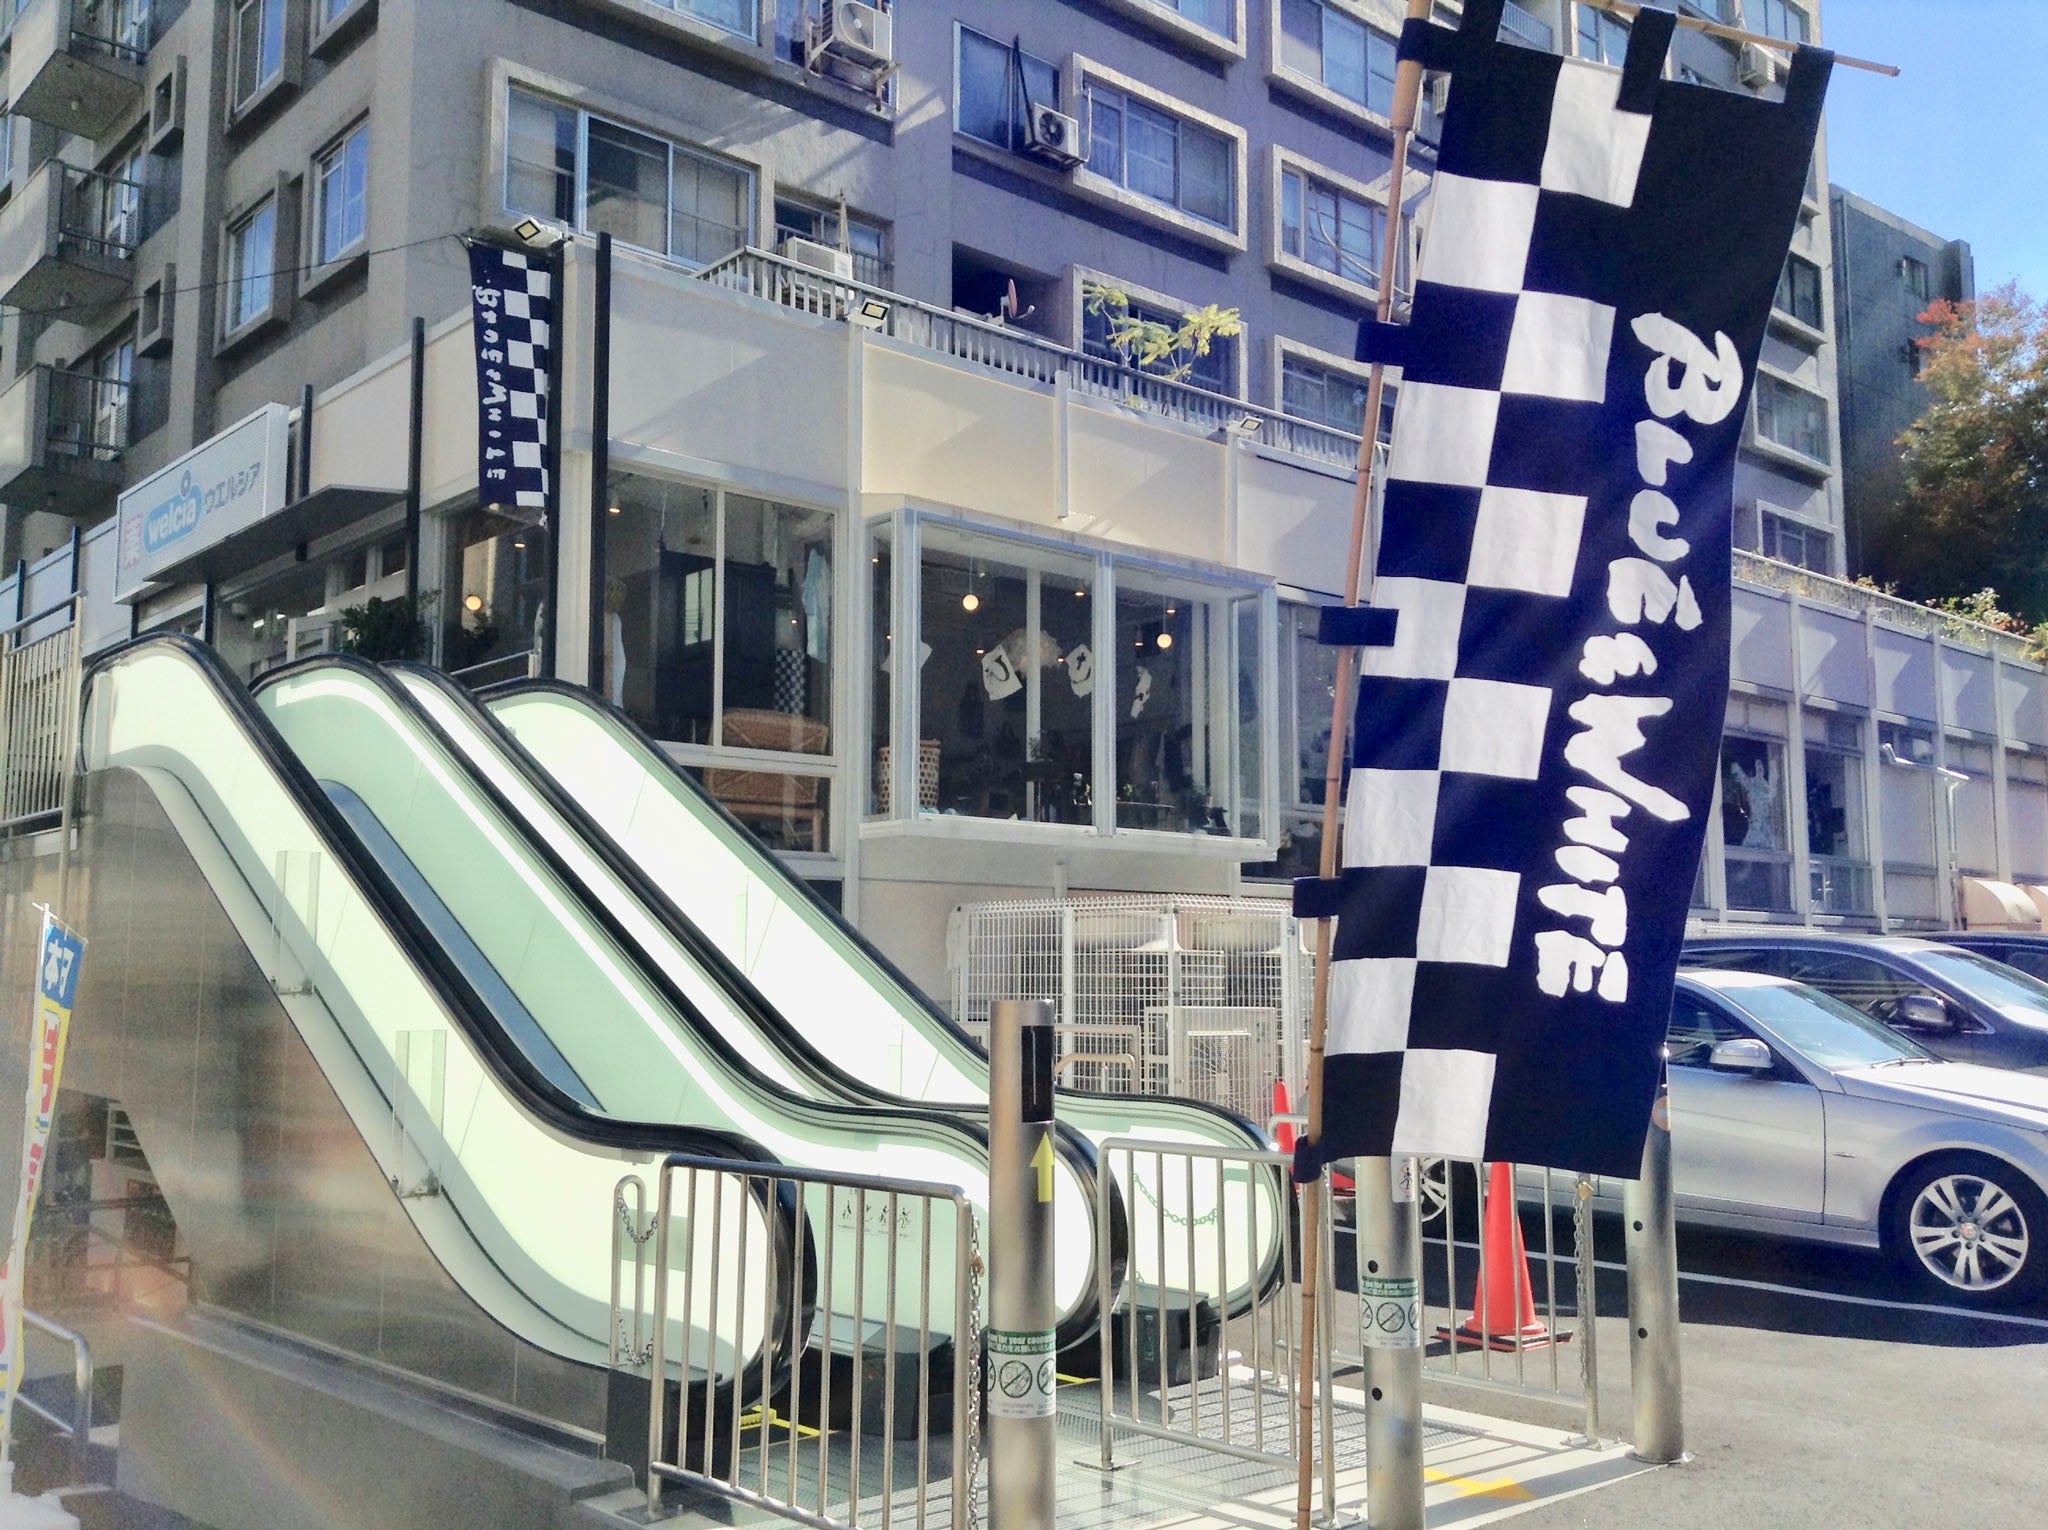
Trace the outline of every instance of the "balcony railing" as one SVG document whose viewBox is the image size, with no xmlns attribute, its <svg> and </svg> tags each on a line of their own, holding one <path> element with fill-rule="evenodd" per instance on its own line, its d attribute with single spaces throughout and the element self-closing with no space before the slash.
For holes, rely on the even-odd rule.
<svg viewBox="0 0 2048 1530">
<path fill-rule="evenodd" d="M 143 68 L 153 38 L 149 0 L 37 0 L 15 23 L 10 50 L 11 110 L 18 115 L 90 138 L 100 138 L 121 120 L 141 97 Z"/>
<path fill-rule="evenodd" d="M 1549 23 L 1509 0 L 1503 11 L 1501 31 L 1513 39 L 1541 51 L 1552 51 L 1554 44 L 1554 31 Z"/>
<path fill-rule="evenodd" d="M 842 319 L 871 307 L 879 315 L 873 326 L 891 338 L 1025 381 L 1056 385 L 1062 378 L 1076 394 L 1192 425 L 1208 433 L 1226 429 L 1244 439 L 1344 467 L 1355 467 L 1359 448 L 1357 436 L 1271 411 L 1218 393 L 1082 353 L 1025 331 L 924 304 L 875 286 L 837 278 L 750 247 L 731 254 L 699 272 L 699 279 L 801 312 Z"/>
<path fill-rule="evenodd" d="M 1952 613 L 1941 611 L 1865 586 L 1827 576 L 1738 548 L 1734 554 L 1733 573 L 1738 580 L 1795 594 L 1811 602 L 1860 616 L 1867 611 L 1887 624 L 1918 633 L 1937 634 L 1949 640 L 1997 652 L 2003 659 L 2040 664 L 2040 656 L 2030 642 L 2017 635 Z"/>
<path fill-rule="evenodd" d="M 892 285 L 894 277 L 893 262 L 883 256 L 855 250 L 850 252 L 853 280 L 868 286 L 887 289 Z M 797 238 L 831 245 L 833 240 L 829 233 L 822 235 L 807 228 L 792 226 L 778 223 L 775 228 L 776 244 L 779 249 L 786 239 Z"/>
<path fill-rule="evenodd" d="M 50 456 L 76 458 L 100 462 L 117 462 L 128 443 L 130 383 L 120 379 L 52 368 L 49 373 L 49 394 L 46 442 Z"/>
<path fill-rule="evenodd" d="M 104 259 L 125 260 L 132 254 L 141 236 L 143 184 L 103 173 L 65 167 L 60 174 L 58 228 L 61 254 L 67 248 Z"/>
<path fill-rule="evenodd" d="M 73 51 L 94 52 L 140 66 L 145 62 L 150 39 L 150 6 L 147 0 L 74 0 L 71 10 L 70 44 Z"/>
<path fill-rule="evenodd" d="M 38 365 L 25 371 L 0 394 L 0 500 L 19 505 L 33 505 L 59 515 L 96 518 L 111 506 L 122 481 L 121 457 L 128 443 L 130 388 L 122 379 Z"/>
</svg>

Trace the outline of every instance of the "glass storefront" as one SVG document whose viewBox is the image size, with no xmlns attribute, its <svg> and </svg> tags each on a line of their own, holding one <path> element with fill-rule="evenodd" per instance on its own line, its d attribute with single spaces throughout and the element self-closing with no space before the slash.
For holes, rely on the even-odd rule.
<svg viewBox="0 0 2048 1530">
<path fill-rule="evenodd" d="M 546 594 L 546 529 L 498 510 L 470 508 L 447 517 L 443 523 L 443 555 L 439 593 L 440 667 L 479 682 L 513 678 L 528 673 L 528 660 L 537 645 Z"/>
<path fill-rule="evenodd" d="M 1786 790 L 1785 707 L 1779 703 L 1739 696 L 1731 697 L 1721 753 L 1721 830 L 1729 908 L 1774 912 L 1791 912 L 1791 861 Z"/>
<path fill-rule="evenodd" d="M 1862 749 L 1863 731 L 1860 719 L 1842 714 L 1809 712 L 1804 717 L 1805 739 L 1804 762 L 1810 903 L 1815 913 L 1865 916 L 1873 911 L 1868 855 Z"/>
</svg>

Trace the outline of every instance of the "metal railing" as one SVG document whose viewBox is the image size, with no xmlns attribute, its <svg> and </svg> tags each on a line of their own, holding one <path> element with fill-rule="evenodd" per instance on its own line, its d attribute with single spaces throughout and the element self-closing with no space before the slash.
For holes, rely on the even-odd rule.
<svg viewBox="0 0 2048 1530">
<path fill-rule="evenodd" d="M 127 444 L 131 384 L 125 380 L 49 367 L 45 444 L 49 454 L 103 462 L 118 461 Z"/>
<path fill-rule="evenodd" d="M 970 315 L 947 311 L 860 281 L 838 278 L 752 247 L 733 252 L 698 272 L 699 280 L 819 317 L 843 318 L 871 300 L 885 310 L 878 326 L 888 337 L 1011 377 L 1051 385 L 1063 381 L 1078 395 L 1213 432 L 1225 429 L 1248 441 L 1304 455 L 1334 466 L 1355 467 L 1360 438 L 1110 360 L 1090 356 L 1033 334 Z"/>
<path fill-rule="evenodd" d="M 1524 9 L 1513 0 L 1509 0 L 1503 10 L 1501 32 L 1540 51 L 1552 51 L 1555 39 L 1553 29 L 1548 22 Z"/>
<path fill-rule="evenodd" d="M 78 595 L 71 594 L 44 611 L 22 615 L 0 631 L 0 830 L 61 815 L 74 759 L 78 719 L 81 627 Z M 59 630 L 30 636 L 58 615 L 68 618 Z"/>
<path fill-rule="evenodd" d="M 1298 1388 L 1302 1358 L 1297 1319 L 1301 1276 L 1295 1237 L 1281 1236 L 1279 1269 L 1258 1272 L 1261 1205 L 1298 1222 L 1304 1188 L 1293 1185 L 1285 1153 L 1113 1138 L 1099 1144 L 1100 1173 L 1125 1187 L 1132 1210 L 1132 1246 L 1151 1238 L 1156 1282 L 1140 1282 L 1132 1271 L 1118 1288 L 1106 1261 L 1098 1264 L 1100 1311 L 1116 1315 L 1101 1328 L 1099 1467 L 1113 1470 L 1118 1435 L 1135 1435 L 1260 1463 L 1295 1462 L 1301 1453 Z M 1317 1437 L 1305 1446 L 1316 1458 L 1326 1523 L 1337 1517 L 1331 1329 L 1323 1324 L 1315 1357 Z M 1251 1286 L 1219 1294 L 1220 1277 L 1238 1248 L 1250 1255 Z M 1097 1247 L 1108 1247 L 1110 1198 L 1097 1199 Z M 1256 1192 L 1256 1182 L 1267 1175 L 1286 1200 L 1269 1203 Z M 1330 1226 L 1327 1177 L 1305 1191 L 1325 1197 L 1321 1226 Z M 1158 1194 L 1138 1194 L 1141 1162 Z M 1321 1288 L 1327 1309 L 1330 1261 L 1323 1259 Z"/>
<path fill-rule="evenodd" d="M 25 1344 L 26 1332 L 32 1329 L 69 1344 L 73 1352 L 73 1409 L 68 1419 L 17 1387 L 15 1402 L 69 1440 L 71 1444 L 73 1479 L 80 1483 L 90 1480 L 89 1450 L 93 1425 L 93 1397 L 95 1372 L 89 1344 L 82 1334 L 24 1307 L 21 1312 Z"/>
<path fill-rule="evenodd" d="M 645 1187 L 630 1175 L 614 1190 L 614 1272 L 630 1259 L 635 1300 L 630 1313 L 623 1303 L 623 1276 L 614 1273 L 612 1363 L 647 1374 L 650 1383 L 647 1490 L 650 1517 L 659 1512 L 663 1482 L 686 1483 L 771 1514 L 821 1528 L 944 1524 L 966 1530 L 978 1522 L 981 1355 L 981 1257 L 973 1209 L 961 1190 L 922 1182 L 674 1156 L 660 1168 L 654 1218 L 645 1219 Z M 752 1279 L 744 1219 L 730 1248 L 722 1202 L 735 1194 L 801 1206 L 794 1239 L 754 1251 L 760 1279 Z M 720 1363 L 720 1350 L 741 1355 L 750 1299 L 770 1313 L 777 1290 L 791 1291 L 785 1367 Z M 669 1354 L 671 1289 L 680 1280 L 682 1355 Z M 673 1451 L 666 1460 L 670 1376 L 681 1378 Z"/>
<path fill-rule="evenodd" d="M 145 0 L 88 0 L 74 6 L 69 41 L 72 50 L 103 53 L 110 57 L 140 66 L 145 63 L 150 41 L 151 6 Z"/>
<path fill-rule="evenodd" d="M 853 280 L 878 289 L 889 289 L 894 279 L 893 262 L 885 256 L 859 250 L 849 250 Z M 778 223 L 774 226 L 778 250 L 786 239 L 797 238 L 837 248 L 836 236 L 829 228 L 815 231 L 807 228 Z"/>
<path fill-rule="evenodd" d="M 60 250 L 77 250 L 106 259 L 126 260 L 140 241 L 144 187 L 140 182 L 64 165 L 54 165 L 51 173 L 60 176 L 58 231 Z"/>
</svg>

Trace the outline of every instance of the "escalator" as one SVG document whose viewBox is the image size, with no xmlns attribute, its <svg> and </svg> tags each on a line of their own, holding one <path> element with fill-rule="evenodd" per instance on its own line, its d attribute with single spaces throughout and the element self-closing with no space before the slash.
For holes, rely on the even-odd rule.
<svg viewBox="0 0 2048 1530">
<path fill-rule="evenodd" d="M 87 825 L 104 852 L 83 859 L 86 902 L 98 932 L 90 969 L 101 991 L 142 990 L 182 962 L 226 975 L 216 988 L 185 987 L 193 1037 L 170 1052 L 155 1049 L 185 1021 L 159 1006 L 117 1037 L 109 1003 L 83 1006 L 75 1042 L 80 1070 L 121 1081 L 123 1097 L 174 1096 L 192 1104 L 176 1132 L 139 1108 L 135 1117 L 174 1213 L 209 1260 L 214 1302 L 232 1307 L 243 1253 L 265 1291 L 286 1248 L 279 1205 L 293 1206 L 304 1243 L 325 1235 L 310 1216 L 355 1217 L 327 1246 L 340 1247 L 378 1220 L 413 1232 L 435 1268 L 436 1311 L 412 1323 L 421 1374 L 546 1415 L 546 1404 L 494 1379 L 523 1365 L 531 1378 L 602 1375 L 613 1334 L 613 1188 L 623 1173 L 651 1176 L 670 1153 L 773 1163 L 771 1151 L 731 1122 L 675 1109 L 676 1086 L 654 1087 L 563 1037 L 535 991 L 462 918 L 364 792 L 325 790 L 209 649 L 186 638 L 156 636 L 113 651 L 85 675 L 81 758 L 92 803 L 129 798 L 180 848 L 174 879 L 150 885 L 136 869 L 150 849 L 113 819 Z M 673 1317 L 667 1352 L 703 1361 L 689 1382 L 774 1384 L 804 1342 L 817 1294 L 792 1276 L 813 1248 L 811 1226 L 794 1192 L 733 1178 L 719 1215 L 671 1234 L 682 1258 L 712 1261 L 713 1238 L 778 1250 L 783 1279 L 737 1321 L 700 1294 Z M 258 1053 L 236 1029 L 235 1010 L 282 1014 L 319 1074 L 286 1105 L 278 1054 Z M 150 928 L 213 945 L 212 952 L 145 946 L 119 908 L 128 891 L 153 900 Z M 345 1317 L 398 1335 L 392 1241 L 383 1242 L 384 1296 Z M 217 1132 L 243 1096 L 262 1095 L 273 1124 L 262 1141 Z M 327 1131 L 294 1168 L 277 1132 Z M 348 1178 L 367 1157 L 374 1175 Z"/>
<path fill-rule="evenodd" d="M 625 716 L 585 691 L 547 680 L 493 688 L 482 699 L 519 748 L 489 767 L 512 778 L 535 766 L 581 811 L 585 832 L 628 862 L 661 963 L 717 972 L 764 1035 L 763 1046 L 808 1064 L 848 1093 L 906 1101 L 985 1122 L 989 1066 L 984 1052 Z M 1120 1153 L 1107 1172 L 1128 1197 L 1133 1272 L 1144 1282 L 1198 1290 L 1238 1309 L 1281 1277 L 1286 1192 L 1277 1175 Z M 1121 1136 L 1234 1152 L 1267 1145 L 1255 1126 L 1212 1106 L 1181 1100 L 1062 1091 L 1056 1096 L 1057 1119 L 1097 1144 Z M 401 673 L 407 687 L 482 758 L 505 753 L 469 719 L 450 681 L 407 666 Z M 1193 1231 L 1220 1225 L 1233 1229 L 1228 1240 Z"/>
<path fill-rule="evenodd" d="M 674 944 L 624 859 L 461 692 L 427 674 L 397 675 L 347 658 L 320 658 L 274 671 L 255 688 L 257 706 L 329 795 L 391 842 L 506 986 L 508 997 L 606 1104 L 640 1119 L 689 1123 L 737 1134 L 791 1166 L 956 1186 L 985 1214 L 988 1201 L 986 1118 L 924 1105 L 840 1080 L 817 1054 L 776 1029 L 738 976 Z M 1085 1139 L 1068 1132 L 1058 1162 L 1071 1191 L 1062 1201 L 1055 1297 L 1059 1341 L 1072 1345 L 1094 1332 L 1097 1299 L 1093 1154 Z M 936 1290 L 953 1286 L 951 1242 L 935 1247 L 930 1279 Z"/>
</svg>

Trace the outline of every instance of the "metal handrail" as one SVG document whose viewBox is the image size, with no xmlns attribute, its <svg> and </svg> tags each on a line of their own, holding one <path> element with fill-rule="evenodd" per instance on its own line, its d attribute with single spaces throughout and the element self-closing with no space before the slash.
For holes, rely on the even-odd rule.
<svg viewBox="0 0 2048 1530">
<path fill-rule="evenodd" d="M 73 47 L 81 45 L 105 52 L 108 56 L 140 66 L 146 62 L 150 16 L 146 7 L 139 16 L 131 15 L 122 30 L 143 39 L 137 42 L 118 34 L 112 29 L 121 25 L 121 12 L 126 8 L 109 0 L 108 3 L 83 5 L 77 9 L 87 18 L 87 24 L 81 26 L 75 18 L 70 28 L 69 41 Z M 109 30 L 97 31 L 92 29 L 92 21 L 100 21 Z"/>
<path fill-rule="evenodd" d="M 1355 465 L 1361 437 L 1061 345 L 1036 335 L 975 316 L 946 310 L 864 282 L 834 276 L 749 245 L 699 270 L 698 280 L 824 317 L 841 318 L 869 299 L 887 307 L 880 329 L 889 337 L 992 370 L 1045 384 L 1064 380 L 1079 393 L 1214 430 L 1229 430 L 1246 440 L 1349 468 Z"/>
<path fill-rule="evenodd" d="M 74 241 L 114 259 L 128 259 L 140 241 L 141 205 L 146 189 L 142 182 L 53 162 L 53 173 L 59 177 L 59 201 L 58 234 L 60 241 Z M 134 201 L 118 220 L 109 214 L 110 199 L 132 191 Z"/>
<path fill-rule="evenodd" d="M 24 1328 L 33 1328 L 72 1345 L 74 1359 L 74 1405 L 71 1419 L 67 1421 L 17 1388 L 16 1399 L 20 1405 L 68 1438 L 72 1444 L 74 1471 L 80 1480 L 86 1479 L 93 1411 L 94 1364 L 88 1342 L 82 1334 L 24 1307 L 21 1313 Z"/>
</svg>

